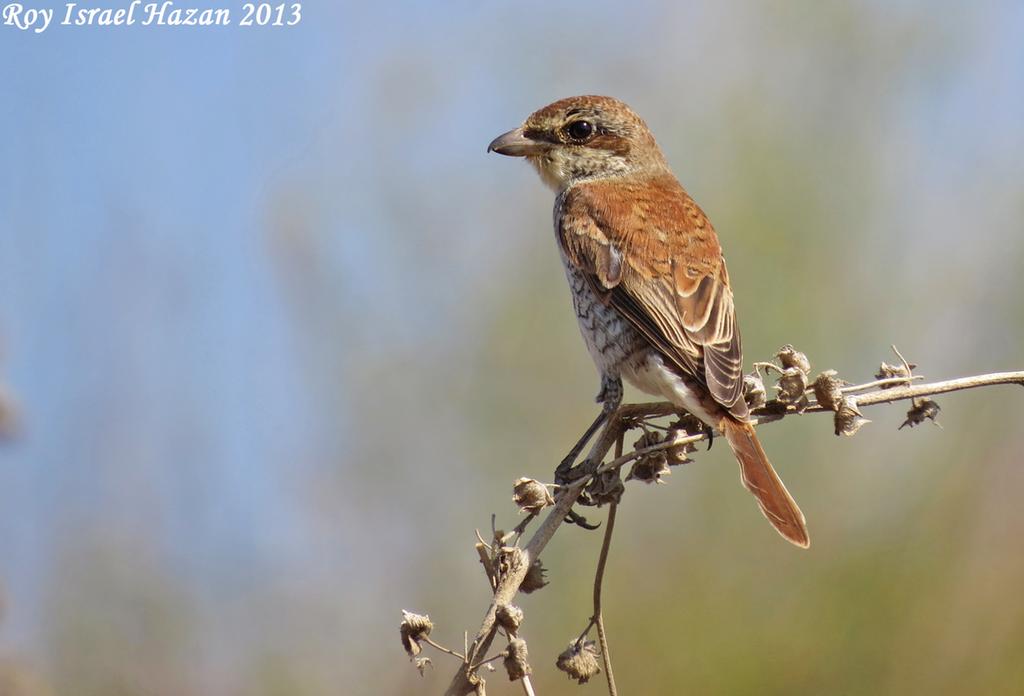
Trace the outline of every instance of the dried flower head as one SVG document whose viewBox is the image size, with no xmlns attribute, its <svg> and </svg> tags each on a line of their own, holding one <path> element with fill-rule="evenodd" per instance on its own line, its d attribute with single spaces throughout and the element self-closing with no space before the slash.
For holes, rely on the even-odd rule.
<svg viewBox="0 0 1024 696">
<path fill-rule="evenodd" d="M 911 375 L 911 370 L 918 366 L 913 363 L 895 365 L 891 365 L 883 361 L 880 365 L 879 370 L 874 377 L 879 380 L 898 378 L 910 379 Z M 898 386 L 898 384 L 891 384 L 881 388 L 892 388 Z"/>
<path fill-rule="evenodd" d="M 853 436 L 862 426 L 872 422 L 864 418 L 857 407 L 855 402 L 848 398 L 844 397 L 841 401 L 839 407 L 836 411 L 834 418 L 835 430 L 836 436 L 840 435 Z"/>
<path fill-rule="evenodd" d="M 700 432 L 705 426 L 703 421 L 689 413 L 682 413 L 677 416 L 675 420 L 671 421 L 668 426 L 670 430 L 682 430 L 691 433 Z"/>
<path fill-rule="evenodd" d="M 775 387 L 777 391 L 777 397 L 778 401 L 784 404 L 799 404 L 804 398 L 804 394 L 808 385 L 807 380 L 807 374 L 795 366 L 791 366 L 784 370 Z"/>
<path fill-rule="evenodd" d="M 821 372 L 812 385 L 818 404 L 827 409 L 834 411 L 839 409 L 843 396 L 841 391 L 842 387 L 847 385 L 847 382 L 837 377 L 837 373 L 834 369 Z"/>
<path fill-rule="evenodd" d="M 634 449 L 639 450 L 656 445 L 662 442 L 664 438 L 659 432 L 651 430 L 652 431 L 647 431 L 638 439 L 634 443 Z"/>
<path fill-rule="evenodd" d="M 706 425 L 692 414 L 684 414 L 669 424 L 667 433 L 663 441 L 673 441 L 688 438 L 703 433 L 706 429 Z M 665 450 L 669 466 L 683 465 L 692 461 L 687 455 L 698 450 L 693 442 L 675 444 L 670 446 Z"/>
<path fill-rule="evenodd" d="M 404 648 L 410 657 L 416 657 L 422 650 L 419 641 L 429 635 L 432 629 L 432 623 L 427 615 L 419 615 L 403 610 L 403 619 L 400 625 L 401 640 Z"/>
<path fill-rule="evenodd" d="M 627 481 L 636 479 L 648 483 L 663 483 L 662 477 L 671 473 L 668 462 L 668 457 L 665 450 L 647 453 L 634 462 L 626 478 Z"/>
<path fill-rule="evenodd" d="M 558 669 L 568 674 L 571 679 L 575 679 L 580 685 L 586 682 L 601 671 L 598 659 L 599 653 L 594 642 L 587 640 L 579 642 L 575 640 L 569 644 L 568 648 L 558 656 L 556 663 Z"/>
<path fill-rule="evenodd" d="M 913 427 L 922 423 L 927 419 L 940 426 L 936 419 L 939 414 L 941 409 L 937 403 L 930 399 L 921 399 L 913 401 L 912 407 L 907 413 L 907 418 L 899 428 L 900 429 L 906 426 Z"/>
<path fill-rule="evenodd" d="M 543 483 L 531 478 L 519 478 L 514 484 L 514 501 L 521 511 L 531 513 L 536 513 L 546 507 L 554 504 L 554 500 L 547 488 Z"/>
<path fill-rule="evenodd" d="M 807 356 L 803 353 L 798 351 L 790 344 L 786 344 L 777 352 L 776 356 L 785 369 L 795 368 L 807 375 L 810 371 L 811 367 Z"/>
<path fill-rule="evenodd" d="M 519 638 L 515 638 L 510 641 L 505 653 L 504 664 L 510 681 L 514 681 L 519 680 L 533 672 L 527 660 L 528 654 L 525 640 Z"/>
<path fill-rule="evenodd" d="M 587 487 L 586 492 L 592 502 L 598 506 L 605 504 L 618 503 L 621 499 L 624 490 L 624 486 L 618 469 L 610 469 L 597 475 Z"/>
<path fill-rule="evenodd" d="M 540 589 L 549 583 L 544 578 L 546 571 L 539 558 L 533 562 L 528 570 L 520 587 L 521 592 L 528 594 Z"/>
<path fill-rule="evenodd" d="M 764 406 L 767 400 L 767 394 L 762 375 L 756 370 L 745 375 L 743 379 L 743 395 L 749 409 L 754 409 Z"/>
<path fill-rule="evenodd" d="M 648 483 L 659 482 L 661 477 L 670 473 L 666 451 L 662 449 L 641 455 L 633 464 L 626 478 L 627 481 L 635 479 Z M 658 431 L 647 431 L 634 444 L 634 450 L 639 451 L 662 443 L 665 439 Z"/>
<path fill-rule="evenodd" d="M 674 445 L 665 450 L 668 463 L 671 466 L 686 464 L 693 461 L 687 456 L 696 451 L 696 447 L 694 443 L 684 443 L 682 444 Z"/>
<path fill-rule="evenodd" d="M 509 604 L 501 604 L 496 609 L 496 619 L 499 625 L 510 634 L 516 634 L 524 618 L 524 613 L 522 609 L 517 606 Z"/>
</svg>

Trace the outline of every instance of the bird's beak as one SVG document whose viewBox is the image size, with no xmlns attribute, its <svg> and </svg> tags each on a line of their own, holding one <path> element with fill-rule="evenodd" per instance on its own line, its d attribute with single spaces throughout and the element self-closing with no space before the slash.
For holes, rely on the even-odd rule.
<svg viewBox="0 0 1024 696">
<path fill-rule="evenodd" d="M 520 127 L 496 137 L 488 146 L 488 152 L 495 152 L 507 156 L 524 157 L 542 154 L 546 148 L 546 143 L 531 139 L 524 134 L 523 128 Z"/>
</svg>

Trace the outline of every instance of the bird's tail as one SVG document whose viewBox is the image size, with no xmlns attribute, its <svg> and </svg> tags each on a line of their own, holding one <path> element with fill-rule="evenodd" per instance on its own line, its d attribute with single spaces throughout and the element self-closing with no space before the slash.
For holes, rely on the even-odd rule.
<svg viewBox="0 0 1024 696">
<path fill-rule="evenodd" d="M 762 512 L 781 535 L 796 546 L 807 548 L 810 542 L 804 516 L 769 461 L 752 426 L 727 416 L 720 422 L 720 428 L 739 462 L 742 482 L 755 497 Z"/>
</svg>

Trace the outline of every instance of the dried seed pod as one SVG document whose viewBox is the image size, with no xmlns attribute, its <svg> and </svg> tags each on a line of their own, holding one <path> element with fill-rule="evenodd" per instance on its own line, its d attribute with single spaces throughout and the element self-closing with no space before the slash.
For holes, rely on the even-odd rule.
<svg viewBox="0 0 1024 696">
<path fill-rule="evenodd" d="M 661 449 L 640 456 L 633 464 L 626 480 L 638 479 L 648 483 L 659 482 L 661 476 L 670 473 L 666 451 Z M 634 450 L 639 450 L 654 446 L 663 442 L 665 438 L 659 433 L 655 431 L 647 431 L 634 444 Z"/>
<path fill-rule="evenodd" d="M 601 671 L 598 659 L 599 653 L 594 642 L 587 640 L 580 642 L 574 640 L 569 644 L 568 648 L 558 656 L 556 663 L 558 669 L 568 674 L 571 679 L 575 679 L 580 685 L 586 682 Z"/>
<path fill-rule="evenodd" d="M 693 443 L 686 443 L 684 444 L 674 445 L 665 450 L 668 466 L 674 466 L 693 462 L 688 456 L 688 454 L 695 452 L 697 448 Z M 670 433 L 670 437 L 674 437 L 674 433 Z M 681 433 L 685 436 L 688 433 Z"/>
<path fill-rule="evenodd" d="M 913 427 L 922 423 L 928 418 L 937 425 L 939 425 L 936 419 L 939 414 L 941 409 L 935 401 L 928 399 L 920 399 L 912 402 L 912 407 L 907 413 L 907 418 L 899 428 L 900 429 L 906 426 Z"/>
<path fill-rule="evenodd" d="M 665 439 L 671 441 L 687 438 L 703 434 L 707 431 L 707 427 L 704 423 L 694 416 L 688 414 L 669 424 L 669 428 Z M 671 444 L 666 450 L 669 466 L 689 463 L 693 461 L 687 455 L 697 451 L 696 443 Z"/>
<path fill-rule="evenodd" d="M 432 629 L 432 623 L 427 615 L 419 615 L 403 610 L 403 619 L 400 625 L 401 640 L 404 648 L 410 657 L 416 657 L 422 649 L 418 641 L 429 635 Z"/>
<path fill-rule="evenodd" d="M 743 395 L 749 409 L 754 409 L 764 406 L 767 400 L 767 394 L 763 379 L 760 373 L 756 370 L 743 376 Z"/>
<path fill-rule="evenodd" d="M 853 436 L 862 426 L 871 422 L 870 420 L 863 418 L 855 403 L 850 399 L 844 397 L 841 401 L 839 407 L 836 411 L 834 418 L 835 430 L 836 436 L 840 435 Z"/>
<path fill-rule="evenodd" d="M 604 504 L 619 503 L 625 488 L 620 476 L 618 469 L 611 469 L 598 475 L 594 479 L 586 488 L 586 492 L 593 504 L 600 506 Z"/>
<path fill-rule="evenodd" d="M 546 570 L 538 558 L 531 565 L 520 587 L 521 592 L 528 594 L 540 589 L 548 584 L 544 577 Z"/>
<path fill-rule="evenodd" d="M 668 463 L 668 458 L 665 450 L 646 454 L 634 462 L 626 478 L 627 481 L 635 479 L 648 483 L 662 483 L 661 477 L 671 473 Z"/>
<path fill-rule="evenodd" d="M 652 430 L 644 433 L 639 439 L 634 442 L 634 449 L 637 450 L 643 449 L 660 443 L 664 439 L 660 433 Z"/>
<path fill-rule="evenodd" d="M 835 370 L 828 370 L 820 374 L 812 385 L 818 404 L 825 408 L 835 411 L 839 409 L 843 396 L 841 390 L 847 383 L 836 376 L 837 374 Z"/>
<path fill-rule="evenodd" d="M 895 365 L 891 365 L 883 361 L 880 365 L 878 373 L 874 377 L 879 380 L 898 378 L 910 379 L 911 375 L 911 370 L 918 366 L 912 363 L 908 363 L 910 370 L 904 364 Z M 897 383 L 891 385 L 887 385 L 881 388 L 891 388 L 899 386 Z"/>
<path fill-rule="evenodd" d="M 777 396 L 778 401 L 784 404 L 798 404 L 804 397 L 804 393 L 807 387 L 807 374 L 794 366 L 785 369 L 783 373 L 775 387 L 778 393 Z"/>
<path fill-rule="evenodd" d="M 683 432 L 690 434 L 696 434 L 702 432 L 706 425 L 698 418 L 691 414 L 687 413 L 681 415 L 675 420 L 671 422 L 668 426 L 670 433 Z"/>
<path fill-rule="evenodd" d="M 786 344 L 775 354 L 785 369 L 795 368 L 807 375 L 810 371 L 811 367 L 807 356 L 803 353 L 798 351 L 790 344 Z"/>
<path fill-rule="evenodd" d="M 514 493 L 513 500 L 522 512 L 536 513 L 546 507 L 554 504 L 554 500 L 547 488 L 543 483 L 531 478 L 520 478 L 514 484 Z"/>
<path fill-rule="evenodd" d="M 523 610 L 517 606 L 509 604 L 501 604 L 496 609 L 496 619 L 500 626 L 506 630 L 509 634 L 515 635 L 523 620 L 524 616 Z"/>
<path fill-rule="evenodd" d="M 514 681 L 519 680 L 532 673 L 532 669 L 527 661 L 528 652 L 525 640 L 518 638 L 514 638 L 510 642 L 506 650 L 503 662 L 508 674 L 510 681 Z"/>
</svg>

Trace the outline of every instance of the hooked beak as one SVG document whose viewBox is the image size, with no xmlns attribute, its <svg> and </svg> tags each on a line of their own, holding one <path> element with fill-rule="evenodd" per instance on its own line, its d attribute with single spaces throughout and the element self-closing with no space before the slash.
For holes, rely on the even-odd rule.
<svg viewBox="0 0 1024 696">
<path fill-rule="evenodd" d="M 523 157 L 543 154 L 546 148 L 546 143 L 528 138 L 524 133 L 523 128 L 520 127 L 499 136 L 488 145 L 488 152 L 494 152 L 508 156 Z"/>
</svg>

